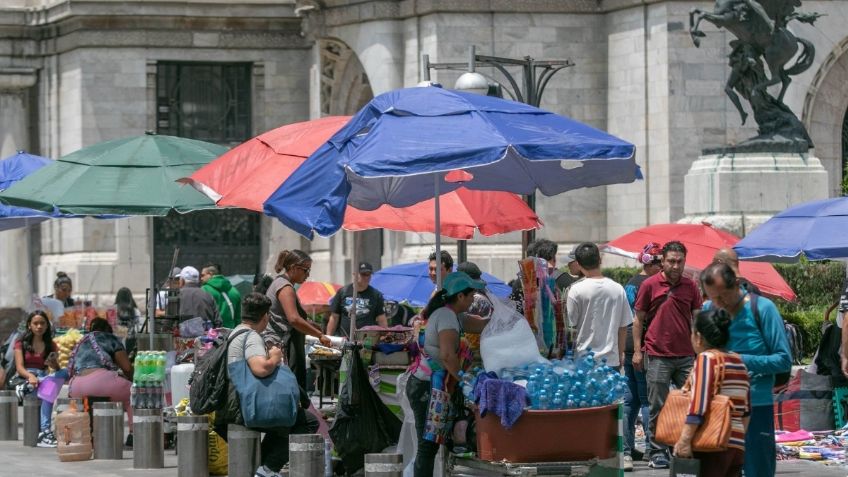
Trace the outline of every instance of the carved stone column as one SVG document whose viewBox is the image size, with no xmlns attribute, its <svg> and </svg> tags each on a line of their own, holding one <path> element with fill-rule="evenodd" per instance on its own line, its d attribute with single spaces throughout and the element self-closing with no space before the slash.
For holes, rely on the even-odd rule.
<svg viewBox="0 0 848 477">
<path fill-rule="evenodd" d="M 34 68 L 0 68 L 0 159 L 14 154 L 19 150 L 27 150 L 30 145 L 29 129 L 29 89 L 35 85 L 37 76 Z M 29 228 L 22 228 L 0 232 L 0 291 L 0 308 L 25 308 L 29 304 L 32 291 L 32 271 L 30 265 Z"/>
</svg>

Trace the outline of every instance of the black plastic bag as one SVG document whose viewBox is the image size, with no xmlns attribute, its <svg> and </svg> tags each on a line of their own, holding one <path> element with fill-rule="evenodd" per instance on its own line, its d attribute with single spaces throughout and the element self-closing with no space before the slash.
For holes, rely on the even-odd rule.
<svg viewBox="0 0 848 477">
<path fill-rule="evenodd" d="M 380 453 L 386 448 L 398 443 L 402 423 L 382 401 L 371 386 L 366 368 L 361 359 L 358 348 L 350 349 L 352 363 L 349 375 L 340 392 L 337 416 L 329 432 L 336 450 L 341 459 L 348 474 L 352 474 L 364 466 L 364 455 L 370 453 Z"/>
</svg>

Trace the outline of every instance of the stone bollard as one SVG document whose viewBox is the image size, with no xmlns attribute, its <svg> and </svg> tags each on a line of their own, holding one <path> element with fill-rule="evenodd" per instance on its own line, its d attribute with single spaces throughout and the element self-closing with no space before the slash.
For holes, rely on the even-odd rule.
<svg viewBox="0 0 848 477">
<path fill-rule="evenodd" d="M 404 468 L 403 463 L 403 454 L 365 454 L 364 467 L 365 477 L 402 477 Z"/>
<path fill-rule="evenodd" d="M 323 436 L 316 434 L 297 434 L 289 436 L 289 473 L 290 477 L 319 477 L 324 475 L 325 465 L 324 459 L 325 443 Z"/>
<path fill-rule="evenodd" d="M 133 409 L 133 469 L 156 469 L 164 467 L 164 443 L 162 409 Z"/>
<path fill-rule="evenodd" d="M 242 426 L 229 423 L 227 432 L 228 450 L 228 477 L 252 477 L 259 466 L 261 461 L 260 437 L 260 433 Z"/>
<path fill-rule="evenodd" d="M 38 439 L 38 435 L 40 430 L 40 413 L 41 401 L 36 395 L 28 395 L 24 397 L 23 406 L 23 446 L 36 447 Z"/>
<path fill-rule="evenodd" d="M 93 404 L 92 416 L 93 414 L 93 427 L 94 459 L 104 459 L 119 460 L 123 458 L 124 424 L 124 414 L 122 402 L 97 402 Z"/>
<path fill-rule="evenodd" d="M 177 443 L 178 465 L 178 477 L 209 477 L 208 462 L 208 443 L 209 427 L 207 415 L 199 416 L 182 416 L 177 418 Z"/>
<path fill-rule="evenodd" d="M 18 439 L 18 416 L 17 412 L 18 400 L 14 391 L 0 391 L 0 441 L 13 441 Z"/>
</svg>

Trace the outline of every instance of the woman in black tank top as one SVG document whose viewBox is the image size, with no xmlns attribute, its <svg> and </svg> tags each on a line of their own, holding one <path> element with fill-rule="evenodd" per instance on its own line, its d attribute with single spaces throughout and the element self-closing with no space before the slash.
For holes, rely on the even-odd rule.
<svg viewBox="0 0 848 477">
<path fill-rule="evenodd" d="M 294 289 L 294 285 L 303 283 L 308 277 L 311 269 L 312 261 L 308 254 L 299 250 L 284 250 L 279 254 L 275 268 L 278 274 L 265 294 L 271 299 L 271 318 L 263 336 L 267 345 L 281 347 L 287 357 L 287 363 L 303 389 L 307 389 L 306 374 L 305 335 L 310 335 L 319 339 L 324 346 L 331 346 L 330 339 L 317 327 L 307 320 L 307 315 L 300 304 Z"/>
</svg>

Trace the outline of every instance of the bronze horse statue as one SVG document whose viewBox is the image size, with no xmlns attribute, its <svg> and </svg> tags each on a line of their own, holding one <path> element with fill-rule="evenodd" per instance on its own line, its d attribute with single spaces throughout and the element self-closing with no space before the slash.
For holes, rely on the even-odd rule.
<svg viewBox="0 0 848 477">
<path fill-rule="evenodd" d="M 800 5 L 800 0 L 763 0 L 762 3 L 755 0 L 717 0 L 713 11 L 709 13 L 695 7 L 690 13 L 690 33 L 696 46 L 700 46 L 700 39 L 706 35 L 699 29 L 701 21 L 707 21 L 734 34 L 740 42 L 751 46 L 764 59 L 770 74 L 753 87 L 753 92 L 763 94 L 768 87 L 781 83 L 781 89 L 777 99 L 781 104 L 792 76 L 805 72 L 812 64 L 816 53 L 812 42 L 797 37 L 785 26 L 793 19 L 812 24 L 820 15 L 815 13 L 811 14 L 796 13 L 794 9 Z M 798 53 L 799 45 L 804 48 L 793 65 L 786 69 L 787 63 Z M 741 107 L 734 101 L 741 113 Z"/>
</svg>

